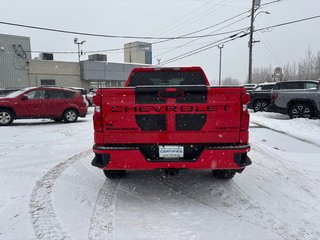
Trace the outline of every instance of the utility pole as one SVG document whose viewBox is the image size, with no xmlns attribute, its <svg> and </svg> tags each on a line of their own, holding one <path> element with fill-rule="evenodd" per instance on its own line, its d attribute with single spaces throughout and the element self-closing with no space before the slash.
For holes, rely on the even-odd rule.
<svg viewBox="0 0 320 240">
<path fill-rule="evenodd" d="M 252 0 L 251 17 L 250 31 L 249 40 L 249 44 L 248 42 L 249 48 L 249 64 L 248 79 L 248 83 L 251 83 L 252 81 L 252 54 L 253 42 L 252 44 L 253 38 L 253 28 L 255 8 L 255 0 Z"/>
<path fill-rule="evenodd" d="M 270 12 L 266 11 L 261 11 L 259 12 L 255 15 L 256 10 L 260 7 L 260 0 L 252 0 L 251 18 L 250 31 L 250 35 L 248 44 L 249 48 L 249 68 L 248 79 L 248 83 L 252 83 L 252 57 L 253 43 L 256 43 L 261 41 L 253 41 L 254 23 L 256 17 L 261 13 L 270 14 Z"/>
<path fill-rule="evenodd" d="M 222 48 L 225 46 L 223 45 L 219 46 L 218 46 L 220 53 L 219 69 L 219 86 L 221 86 L 221 70 L 222 56 Z"/>
</svg>

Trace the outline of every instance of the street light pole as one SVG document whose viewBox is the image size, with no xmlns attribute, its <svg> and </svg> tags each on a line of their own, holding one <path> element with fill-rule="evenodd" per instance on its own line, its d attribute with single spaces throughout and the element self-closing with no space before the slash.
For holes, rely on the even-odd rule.
<svg viewBox="0 0 320 240">
<path fill-rule="evenodd" d="M 222 56 L 222 48 L 225 46 L 223 45 L 219 46 L 218 46 L 220 53 L 219 69 L 219 86 L 221 86 L 221 70 Z"/>
<path fill-rule="evenodd" d="M 80 63 L 80 54 L 81 56 L 80 49 L 80 43 L 77 43 L 78 47 L 78 60 Z"/>
<path fill-rule="evenodd" d="M 82 52 L 80 48 L 80 45 L 84 44 L 86 41 L 85 40 L 80 42 L 78 42 L 78 38 L 74 38 L 74 43 L 78 45 L 78 60 L 80 63 L 80 58 L 82 54 Z"/>
</svg>

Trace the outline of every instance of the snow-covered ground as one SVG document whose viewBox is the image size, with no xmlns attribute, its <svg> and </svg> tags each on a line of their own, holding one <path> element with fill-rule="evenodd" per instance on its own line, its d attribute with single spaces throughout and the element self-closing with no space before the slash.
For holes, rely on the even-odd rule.
<svg viewBox="0 0 320 240">
<path fill-rule="evenodd" d="M 101 171 L 90 164 L 93 155 L 91 149 L 93 142 L 92 109 L 88 116 L 72 124 L 58 124 L 48 120 L 16 120 L 12 126 L 0 128 L 0 214 L 1 218 L 0 231 L 0 239 L 131 239 L 193 239 L 320 239 L 320 120 L 290 119 L 283 115 L 271 113 L 251 113 L 250 141 L 252 146 L 250 154 L 253 163 L 242 174 L 238 174 L 230 181 L 215 180 L 208 171 L 183 170 L 179 176 L 164 178 L 160 171 L 133 171 L 121 180 L 113 181 L 106 179 Z"/>
<path fill-rule="evenodd" d="M 259 124 L 266 127 L 291 135 L 294 137 L 310 141 L 316 143 L 320 144 L 320 121 L 315 119 L 311 120 L 302 118 L 292 119 L 290 120 L 289 116 L 276 113 L 264 112 L 257 112 L 255 113 L 251 112 L 251 122 L 254 123 Z"/>
</svg>

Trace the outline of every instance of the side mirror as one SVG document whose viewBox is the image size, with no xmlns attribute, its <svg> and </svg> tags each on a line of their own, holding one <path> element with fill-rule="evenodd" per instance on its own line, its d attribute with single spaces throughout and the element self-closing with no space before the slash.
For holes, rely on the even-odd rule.
<svg viewBox="0 0 320 240">
<path fill-rule="evenodd" d="M 24 95 L 20 98 L 23 100 L 27 100 L 28 98 L 28 96 L 26 95 Z"/>
</svg>

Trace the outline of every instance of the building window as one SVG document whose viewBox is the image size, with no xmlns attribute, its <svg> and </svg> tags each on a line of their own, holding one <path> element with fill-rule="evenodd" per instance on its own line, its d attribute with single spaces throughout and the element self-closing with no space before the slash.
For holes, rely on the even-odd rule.
<svg viewBox="0 0 320 240">
<path fill-rule="evenodd" d="M 41 85 L 55 85 L 55 80 L 53 79 L 41 79 Z"/>
</svg>

